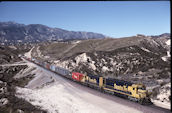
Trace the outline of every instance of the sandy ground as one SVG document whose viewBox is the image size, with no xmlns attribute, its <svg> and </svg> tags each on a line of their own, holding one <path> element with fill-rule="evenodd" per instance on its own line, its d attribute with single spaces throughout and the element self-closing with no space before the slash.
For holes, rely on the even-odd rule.
<svg viewBox="0 0 172 113">
<path fill-rule="evenodd" d="M 156 106 L 153 105 L 149 106 L 143 106 L 125 99 L 101 93 L 97 91 L 86 87 L 71 81 L 63 78 L 57 75 L 56 74 L 34 64 L 30 63 L 29 64 L 29 65 L 37 68 L 35 72 L 36 72 L 35 78 L 30 82 L 26 88 L 17 88 L 17 96 L 25 99 L 35 106 L 38 106 L 45 110 L 46 110 L 50 113 L 103 113 L 153 113 L 166 113 L 170 112 L 169 110 Z M 50 82 L 51 82 L 51 78 L 55 80 L 55 82 L 49 84 L 41 88 L 37 88 L 34 86 L 39 86 L 44 84 L 49 81 Z M 41 76 L 43 76 L 43 81 Z"/>
<path fill-rule="evenodd" d="M 32 47 L 32 48 L 29 52 L 25 53 L 25 55 L 26 57 L 31 58 L 31 53 L 34 47 Z"/>
</svg>

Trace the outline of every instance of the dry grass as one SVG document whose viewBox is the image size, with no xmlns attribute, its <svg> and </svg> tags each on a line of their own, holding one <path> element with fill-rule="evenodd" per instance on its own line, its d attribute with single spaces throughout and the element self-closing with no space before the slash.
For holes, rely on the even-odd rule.
<svg viewBox="0 0 172 113">
<path fill-rule="evenodd" d="M 144 37 L 128 37 L 124 38 L 112 39 L 114 38 L 97 39 L 83 40 L 79 43 L 77 44 L 69 43 L 71 42 L 67 42 L 61 43 L 63 42 L 56 43 L 52 43 L 45 45 L 40 46 L 40 51 L 41 49 L 42 54 L 46 56 L 47 55 L 53 58 L 57 59 L 70 57 L 78 53 L 89 52 L 91 53 L 95 51 L 110 51 L 114 50 L 118 48 L 125 47 L 133 45 L 139 45 L 141 39 L 146 38 Z"/>
</svg>

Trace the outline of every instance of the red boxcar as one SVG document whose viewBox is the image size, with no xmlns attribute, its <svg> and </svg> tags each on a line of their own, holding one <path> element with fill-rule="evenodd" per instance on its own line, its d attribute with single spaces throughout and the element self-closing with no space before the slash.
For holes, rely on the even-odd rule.
<svg viewBox="0 0 172 113">
<path fill-rule="evenodd" d="M 81 81 L 83 77 L 83 74 L 76 72 L 72 72 L 72 79 L 76 80 L 77 81 Z"/>
<path fill-rule="evenodd" d="M 27 58 L 27 60 L 31 61 L 31 58 Z"/>
<path fill-rule="evenodd" d="M 48 64 L 46 64 L 46 68 L 49 69 L 50 69 L 50 65 Z"/>
</svg>

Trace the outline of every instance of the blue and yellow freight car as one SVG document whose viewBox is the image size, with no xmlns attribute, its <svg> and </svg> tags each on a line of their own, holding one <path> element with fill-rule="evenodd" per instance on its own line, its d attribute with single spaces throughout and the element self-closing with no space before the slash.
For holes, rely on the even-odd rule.
<svg viewBox="0 0 172 113">
<path fill-rule="evenodd" d="M 89 74 L 85 76 L 85 82 L 88 86 L 93 87 L 97 89 L 101 89 L 103 84 L 102 79 L 103 81 L 103 77 L 98 75 L 93 75 Z"/>
<path fill-rule="evenodd" d="M 124 94 L 126 96 L 127 95 L 131 95 L 131 93 L 132 92 L 128 91 L 128 87 L 133 85 L 132 84 L 132 83 L 125 81 L 115 79 L 107 78 L 108 79 L 104 79 L 103 84 L 104 82 L 103 88 L 104 86 L 105 91 L 109 92 L 113 94 L 115 93 L 118 94 Z"/>
</svg>

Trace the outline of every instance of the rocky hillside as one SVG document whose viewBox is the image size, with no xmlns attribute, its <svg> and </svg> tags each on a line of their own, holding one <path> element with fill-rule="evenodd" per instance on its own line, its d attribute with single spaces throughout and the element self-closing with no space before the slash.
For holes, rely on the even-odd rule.
<svg viewBox="0 0 172 113">
<path fill-rule="evenodd" d="M 168 90 L 169 85 L 165 85 L 170 83 L 171 74 L 170 61 L 163 61 L 162 57 L 167 55 L 167 51 L 169 51 L 169 47 L 164 43 L 171 37 L 153 37 L 149 36 L 149 37 L 142 35 L 130 37 L 115 39 L 96 39 L 88 40 L 80 41 L 82 40 L 68 42 L 64 42 L 44 43 L 35 47 L 32 52 L 32 56 L 37 57 L 37 58 L 57 65 L 68 69 L 72 71 L 76 71 L 81 72 L 87 74 L 89 73 L 97 75 L 103 75 L 104 77 L 108 77 L 121 79 L 131 81 L 135 83 L 142 83 L 146 85 L 149 90 L 155 90 L 153 96 L 154 99 L 158 99 L 159 95 L 160 90 L 162 90 L 165 86 Z M 167 102 L 169 102 L 169 93 L 164 97 Z M 164 99 L 160 98 L 158 100 L 164 101 Z"/>
<path fill-rule="evenodd" d="M 22 44 L 24 45 L 10 45 L 8 46 L 0 45 L 0 64 L 15 63 L 13 62 L 21 61 L 21 59 L 19 57 L 20 54 L 24 54 L 26 52 L 30 50 L 33 45 L 28 45 L 30 44 L 26 45 Z"/>
<path fill-rule="evenodd" d="M 23 99 L 19 98 L 15 96 L 16 94 L 15 89 L 16 91 L 16 86 L 20 87 L 24 87 L 33 77 L 33 74 L 26 73 L 26 77 L 16 78 L 13 77 L 20 72 L 21 74 L 22 70 L 24 70 L 28 68 L 28 67 L 26 64 L 20 65 L 21 60 L 19 57 L 19 55 L 24 53 L 28 51 L 30 48 L 28 44 L 28 46 L 24 46 L 24 45 L 22 46 L 0 46 L 0 113 L 32 113 L 30 112 L 39 113 L 46 113 L 45 111 L 41 110 Z"/>
<path fill-rule="evenodd" d="M 155 38 L 143 36 L 132 36 L 134 37 L 129 37 L 121 38 L 117 39 L 117 38 L 96 39 L 84 40 L 73 41 L 67 42 L 62 42 L 44 43 L 40 44 L 38 48 L 38 45 L 35 49 L 34 55 L 32 56 L 38 56 L 43 58 L 42 56 L 35 54 L 41 53 L 37 50 L 40 50 L 42 55 L 45 56 L 44 59 L 48 58 L 49 57 L 52 59 L 58 60 L 62 60 L 67 59 L 73 56 L 83 53 L 91 53 L 100 51 L 105 52 L 110 51 L 108 52 L 113 51 L 120 48 L 132 46 L 137 46 L 142 50 L 152 53 L 162 56 L 166 55 L 166 51 L 169 49 L 165 42 L 171 37 L 161 38 Z"/>
<path fill-rule="evenodd" d="M 51 28 L 47 26 L 39 24 L 32 24 L 28 25 L 20 24 L 12 22 L 0 22 L 0 43 L 6 43 L 4 44 L 13 43 L 18 43 L 25 42 L 23 43 L 36 42 L 48 41 L 57 40 L 67 40 L 80 39 L 84 39 L 101 38 L 105 38 L 105 36 L 101 34 L 90 32 L 82 32 L 68 31 L 63 29 L 57 28 Z"/>
</svg>

